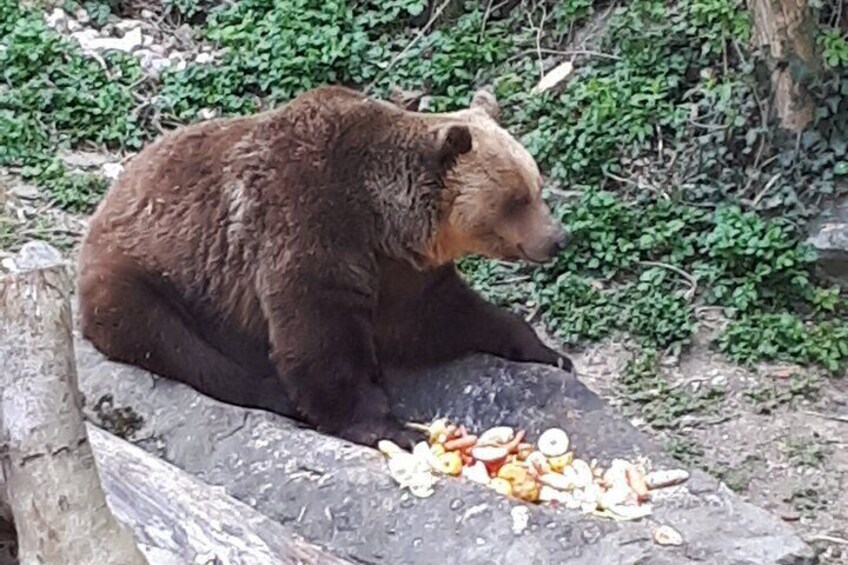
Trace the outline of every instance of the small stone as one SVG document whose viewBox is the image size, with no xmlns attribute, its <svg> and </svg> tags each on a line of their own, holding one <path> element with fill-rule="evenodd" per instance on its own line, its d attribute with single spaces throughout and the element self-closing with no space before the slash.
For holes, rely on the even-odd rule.
<svg viewBox="0 0 848 565">
<path fill-rule="evenodd" d="M 55 8 L 52 12 L 45 17 L 45 22 L 48 26 L 61 33 L 67 32 L 69 19 L 65 11 L 60 8 Z"/>
<path fill-rule="evenodd" d="M 199 53 L 195 58 L 195 64 L 207 64 L 212 62 L 214 58 L 211 54 L 207 53 Z"/>
<path fill-rule="evenodd" d="M 215 118 L 217 113 L 215 109 L 209 108 L 203 108 L 197 111 L 197 116 L 202 120 L 207 120 Z"/>
<path fill-rule="evenodd" d="M 136 56 L 138 56 L 140 66 L 145 74 L 154 78 L 158 78 L 163 71 L 171 66 L 171 61 L 167 58 L 163 57 L 155 52 L 151 49 L 145 49 L 135 52 Z"/>
<path fill-rule="evenodd" d="M 511 512 L 512 524 L 512 530 L 514 534 L 519 535 L 525 531 L 529 524 L 530 513 L 528 508 L 525 506 L 517 506 L 512 508 Z"/>
<path fill-rule="evenodd" d="M 82 24 L 81 24 L 77 21 L 73 19 L 69 19 L 67 25 L 67 31 L 70 32 L 76 32 L 82 30 L 83 28 Z"/>
<path fill-rule="evenodd" d="M 120 163 L 107 163 L 102 166 L 101 170 L 104 176 L 112 180 L 116 180 L 124 169 L 123 165 Z"/>
<path fill-rule="evenodd" d="M 114 28 L 121 31 L 125 33 L 129 31 L 137 28 L 141 28 L 142 22 L 137 20 L 127 19 L 128 20 L 123 20 L 115 24 Z"/>
<path fill-rule="evenodd" d="M 184 70 L 187 66 L 187 62 L 184 55 L 179 52 L 172 52 L 168 57 L 171 64 L 175 70 L 180 71 Z"/>
<path fill-rule="evenodd" d="M 25 183 L 21 183 L 12 187 L 9 192 L 13 195 L 24 200 L 34 200 L 40 197 L 41 193 L 35 185 Z"/>
<path fill-rule="evenodd" d="M 682 535 L 677 531 L 671 527 L 666 525 L 664 525 L 655 529 L 652 533 L 652 538 L 658 545 L 669 546 L 678 546 L 682 545 L 684 541 Z"/>
<path fill-rule="evenodd" d="M 450 509 L 455 511 L 461 509 L 464 505 L 464 501 L 460 499 L 455 499 L 451 502 L 450 506 Z"/>
<path fill-rule="evenodd" d="M 80 8 L 74 12 L 74 18 L 82 24 L 86 24 L 90 22 L 90 17 L 87 10 L 84 8 Z"/>
</svg>

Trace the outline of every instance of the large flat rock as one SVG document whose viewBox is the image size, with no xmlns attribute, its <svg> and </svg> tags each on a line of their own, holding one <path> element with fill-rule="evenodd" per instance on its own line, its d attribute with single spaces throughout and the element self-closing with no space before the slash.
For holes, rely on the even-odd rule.
<svg viewBox="0 0 848 565">
<path fill-rule="evenodd" d="M 308 540 L 354 562 L 409 565 L 441 563 L 496 564 L 662 564 L 703 563 L 728 564 L 815 563 L 812 552 L 779 518 L 747 503 L 707 475 L 695 470 L 687 484 L 660 492 L 655 498 L 653 516 L 640 521 L 619 523 L 582 515 L 577 511 L 530 505 L 530 526 L 519 534 L 512 530 L 511 508 L 524 503 L 502 497 L 483 487 L 457 479 L 442 479 L 431 498 L 417 499 L 398 489 L 386 472 L 382 457 L 376 451 L 313 432 L 281 416 L 224 405 L 181 385 L 160 379 L 136 369 L 106 361 L 85 342 L 77 341 L 81 388 L 86 397 L 86 413 L 92 420 L 240 499 Z M 568 429 L 578 454 L 606 462 L 613 457 L 645 457 L 656 467 L 676 465 L 572 375 L 545 367 L 515 364 L 488 357 L 477 357 L 421 374 L 395 374 L 387 377 L 395 411 L 400 417 L 423 422 L 441 414 L 476 428 L 508 423 L 535 432 L 553 423 Z M 687 543 L 680 547 L 661 547 L 650 541 L 651 528 L 666 523 L 681 531 Z"/>
</svg>

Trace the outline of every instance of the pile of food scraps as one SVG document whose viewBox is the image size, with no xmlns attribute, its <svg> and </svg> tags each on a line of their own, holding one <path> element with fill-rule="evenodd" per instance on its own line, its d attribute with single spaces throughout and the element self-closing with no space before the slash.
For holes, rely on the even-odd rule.
<svg viewBox="0 0 848 565">
<path fill-rule="evenodd" d="M 595 460 L 589 461 L 575 457 L 567 433 L 560 428 L 549 428 L 541 434 L 535 445 L 525 441 L 525 431 L 503 426 L 490 428 L 478 436 L 470 433 L 462 426 L 453 425 L 446 419 L 439 419 L 428 425 L 410 424 L 428 434 L 428 441 L 421 441 L 410 453 L 388 440 L 382 440 L 377 447 L 386 456 L 390 474 L 403 487 L 419 498 L 430 496 L 440 475 L 459 476 L 487 486 L 503 495 L 529 502 L 551 503 L 619 520 L 633 520 L 649 515 L 651 511 L 650 499 L 652 490 L 680 484 L 688 479 L 688 472 L 680 470 L 646 472 L 643 465 L 615 458 L 605 470 Z"/>
</svg>

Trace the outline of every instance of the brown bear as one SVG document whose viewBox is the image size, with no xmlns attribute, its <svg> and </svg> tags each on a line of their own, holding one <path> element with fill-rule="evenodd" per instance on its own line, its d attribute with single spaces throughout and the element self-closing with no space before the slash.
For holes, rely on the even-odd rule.
<svg viewBox="0 0 848 565">
<path fill-rule="evenodd" d="M 571 361 L 544 345 L 523 318 L 486 302 L 463 283 L 452 261 L 469 253 L 508 260 L 546 261 L 566 244 L 567 234 L 541 198 L 542 178 L 531 155 L 496 122 L 497 106 L 493 96 L 481 90 L 469 109 L 445 114 L 413 112 L 344 87 L 326 86 L 302 94 L 284 106 L 247 117 L 215 119 L 170 132 L 135 156 L 94 213 L 81 250 L 79 290 L 81 332 L 106 356 L 185 383 L 210 396 L 229 403 L 283 412 L 263 382 L 281 383 L 303 419 L 323 431 L 368 445 L 384 437 L 407 443 L 415 436 L 390 415 L 387 397 L 380 384 L 383 368 L 431 365 L 480 351 L 513 360 L 571 367 Z"/>
</svg>

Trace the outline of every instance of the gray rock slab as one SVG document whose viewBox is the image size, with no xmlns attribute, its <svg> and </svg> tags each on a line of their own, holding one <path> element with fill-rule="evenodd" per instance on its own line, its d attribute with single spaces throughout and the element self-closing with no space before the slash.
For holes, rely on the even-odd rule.
<svg viewBox="0 0 848 565">
<path fill-rule="evenodd" d="M 785 523 L 764 510 L 747 503 L 707 475 L 695 470 L 686 485 L 656 492 L 653 516 L 636 522 L 612 522 L 560 508 L 529 504 L 530 526 L 516 535 L 510 510 L 524 503 L 499 496 L 487 488 L 457 479 L 442 479 L 431 498 L 415 499 L 392 483 L 379 452 L 322 435 L 277 415 L 225 405 L 201 395 L 183 385 L 156 378 L 140 370 L 104 360 L 88 343 L 78 340 L 77 349 L 81 388 L 86 398 L 86 414 L 94 421 L 244 502 L 308 540 L 354 562 L 410 565 L 444 563 L 493 564 L 673 564 L 690 563 L 739 564 L 815 564 L 814 554 Z M 510 363 L 489 357 L 477 357 L 420 374 L 391 374 L 387 378 L 395 412 L 402 418 L 424 421 L 441 414 L 476 428 L 509 423 L 529 430 L 532 436 L 550 424 L 567 428 L 578 454 L 605 462 L 612 458 L 644 456 L 655 466 L 677 465 L 573 376 L 555 369 Z M 682 533 L 686 541 L 681 547 L 661 547 L 650 541 L 651 528 L 668 523 Z"/>
<path fill-rule="evenodd" d="M 817 250 L 818 257 L 816 266 L 818 274 L 826 280 L 839 285 L 844 288 L 848 288 L 848 198 L 836 203 L 828 210 L 813 225 L 807 243 Z"/>
</svg>

